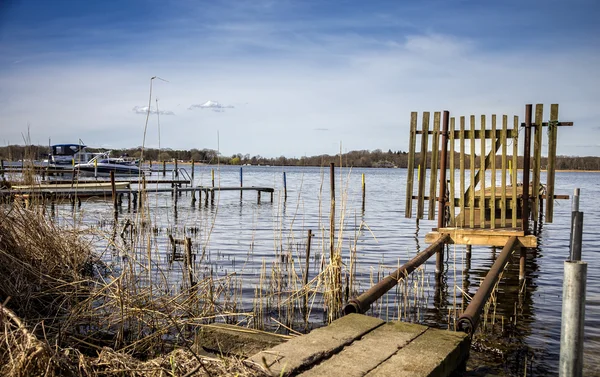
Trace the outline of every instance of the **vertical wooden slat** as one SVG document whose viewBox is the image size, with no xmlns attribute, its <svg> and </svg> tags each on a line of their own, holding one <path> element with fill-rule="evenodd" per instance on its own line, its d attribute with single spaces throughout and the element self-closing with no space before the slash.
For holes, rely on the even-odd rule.
<svg viewBox="0 0 600 377">
<path fill-rule="evenodd" d="M 486 119 L 485 115 L 481 115 L 481 126 L 480 124 L 481 132 L 480 136 L 481 140 L 480 163 L 479 172 L 481 185 L 480 186 L 480 201 L 479 205 L 480 225 L 481 228 L 485 228 L 485 208 L 486 210 L 485 201 L 485 192 L 486 166 L 485 162 L 486 152 L 486 140 L 485 135 L 486 123 Z"/>
<path fill-rule="evenodd" d="M 471 114 L 470 119 L 471 132 L 470 137 L 470 187 L 469 189 L 470 193 L 469 198 L 470 214 L 469 225 L 470 223 L 470 228 L 474 228 L 474 224 L 475 198 L 475 139 L 475 116 Z"/>
<path fill-rule="evenodd" d="M 460 154 L 459 158 L 460 178 L 460 221 L 459 227 L 464 227 L 465 223 L 465 211 L 464 213 L 465 205 L 465 200 L 464 196 L 465 190 L 465 131 L 465 117 L 461 115 L 460 120 L 460 136 L 459 134 L 460 142 Z"/>
<path fill-rule="evenodd" d="M 417 216 L 418 220 L 423 218 L 424 208 L 425 183 L 427 164 L 428 139 L 429 137 L 429 124 L 430 112 L 423 112 L 421 142 L 420 165 L 419 177 L 418 186 L 418 195 Z"/>
<path fill-rule="evenodd" d="M 532 177 L 531 193 L 530 196 L 533 200 L 531 211 L 532 211 L 532 217 L 536 223 L 538 219 L 540 184 L 541 160 L 542 139 L 543 133 L 542 127 L 543 117 L 543 104 L 537 104 L 535 110 L 535 124 L 534 146 L 532 162 L 532 168 L 533 172 Z"/>
<path fill-rule="evenodd" d="M 558 125 L 557 127 L 559 104 L 551 104 L 548 135 L 548 155 L 547 178 L 547 192 L 546 217 L 545 221 L 548 223 L 553 223 L 553 210 L 555 186 L 554 183 L 555 179 L 556 161 L 557 135 Z"/>
<path fill-rule="evenodd" d="M 496 166 L 496 118 L 497 120 L 495 113 L 492 116 L 492 130 L 491 149 L 490 153 L 491 157 L 491 176 L 490 195 L 491 199 L 490 204 L 490 228 L 495 230 L 495 223 L 496 215 L 495 217 L 496 205 Z"/>
<path fill-rule="evenodd" d="M 437 184 L 437 173 L 439 153 L 439 146 L 440 124 L 441 112 L 434 112 L 434 126 L 432 138 L 432 154 L 431 161 L 430 180 L 429 199 L 428 220 L 435 220 L 435 215 Z M 444 193 L 440 193 L 440 195 L 444 195 Z"/>
<path fill-rule="evenodd" d="M 449 205 L 448 212 L 449 210 L 450 224 L 455 227 L 455 207 L 454 203 L 455 195 L 455 153 L 454 155 L 455 141 L 454 133 L 455 125 L 455 117 L 450 117 L 449 134 L 449 182 L 450 180 L 449 189 L 449 196 L 448 201 Z"/>
<path fill-rule="evenodd" d="M 414 170 L 415 149 L 416 139 L 417 118 L 418 112 L 411 112 L 410 130 L 409 147 L 407 178 L 406 201 L 405 213 L 405 217 L 408 218 L 412 217 L 412 200 L 413 192 Z"/>
<path fill-rule="evenodd" d="M 512 166 L 513 166 L 512 171 L 512 218 L 511 216 L 512 224 L 512 228 L 518 228 L 517 219 L 518 206 L 517 205 L 517 182 L 518 160 L 518 133 L 519 121 L 518 116 L 514 116 L 514 123 L 512 133 L 513 141 Z"/>
<path fill-rule="evenodd" d="M 501 142 L 502 146 L 501 175 L 501 226 L 502 228 L 506 227 L 506 189 L 507 157 L 507 127 L 508 119 L 507 115 L 503 115 L 502 122 L 502 127 Z"/>
</svg>

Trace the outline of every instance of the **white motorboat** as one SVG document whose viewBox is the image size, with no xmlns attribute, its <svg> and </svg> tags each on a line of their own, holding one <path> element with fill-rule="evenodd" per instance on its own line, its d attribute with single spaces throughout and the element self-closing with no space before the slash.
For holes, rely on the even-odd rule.
<svg viewBox="0 0 600 377">
<path fill-rule="evenodd" d="M 110 157 L 110 152 L 111 151 L 97 154 L 90 160 L 86 163 L 81 163 L 74 166 L 75 170 L 81 175 L 88 176 L 109 176 L 112 171 L 115 176 L 137 176 L 143 173 L 138 165 L 139 161 L 121 157 L 116 158 L 114 157 Z"/>
</svg>

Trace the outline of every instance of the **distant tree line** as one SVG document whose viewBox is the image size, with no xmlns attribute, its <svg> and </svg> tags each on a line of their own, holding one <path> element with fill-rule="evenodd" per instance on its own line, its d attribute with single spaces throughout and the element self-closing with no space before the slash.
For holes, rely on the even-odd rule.
<svg viewBox="0 0 600 377">
<path fill-rule="evenodd" d="M 263 157 L 259 155 L 251 156 L 247 154 L 235 154 L 231 156 L 222 156 L 214 149 L 199 149 L 183 150 L 146 148 L 143 152 L 143 160 L 148 161 L 172 161 L 176 159 L 180 161 L 194 161 L 208 164 L 255 165 L 300 166 L 325 166 L 332 162 L 338 165 L 358 167 L 393 167 L 406 168 L 408 164 L 408 153 L 403 151 L 395 151 L 389 150 L 385 152 L 380 149 L 351 151 L 341 155 L 324 155 L 296 157 L 288 157 L 282 156 L 274 158 Z M 25 160 L 44 160 L 50 152 L 49 146 L 31 145 L 27 146 L 19 145 L 0 146 L 0 159 L 12 161 Z M 600 170 L 600 157 L 558 156 L 556 162 L 556 168 L 560 170 Z M 112 155 L 117 156 L 127 155 L 131 157 L 142 158 L 142 147 L 126 149 L 112 149 Z M 547 157 L 542 157 L 541 166 L 543 170 L 547 167 Z M 470 169 L 470 156 L 466 155 L 465 160 L 465 168 Z M 501 168 L 501 157 L 496 155 L 496 168 Z M 459 168 L 459 155 L 455 152 L 455 168 Z M 415 167 L 421 164 L 419 153 L 416 154 Z M 431 152 L 427 156 L 427 166 L 431 167 Z M 475 159 L 475 166 L 479 168 L 480 160 L 478 155 Z M 103 152 L 107 149 L 87 149 L 93 152 Z M 522 167 L 522 157 L 518 157 L 518 168 Z"/>
</svg>

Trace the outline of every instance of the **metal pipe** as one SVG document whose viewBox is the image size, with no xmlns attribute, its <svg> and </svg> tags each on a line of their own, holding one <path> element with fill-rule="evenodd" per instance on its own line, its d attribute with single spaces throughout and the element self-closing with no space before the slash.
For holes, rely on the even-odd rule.
<svg viewBox="0 0 600 377">
<path fill-rule="evenodd" d="M 570 261 L 581 261 L 582 247 L 582 241 L 583 223 L 584 213 L 579 211 L 573 212 L 572 219 L 571 229 L 570 250 Z"/>
<path fill-rule="evenodd" d="M 397 284 L 399 280 L 404 278 L 429 259 L 439 248 L 443 248 L 450 235 L 444 233 L 437 241 L 432 244 L 425 250 L 415 256 L 414 258 L 380 281 L 358 297 L 350 300 L 343 310 L 344 315 L 355 313 L 364 313 L 369 310 L 371 304 L 382 296 Z"/>
<path fill-rule="evenodd" d="M 564 261 L 564 268 L 563 298 L 562 311 L 561 334 L 559 365 L 559 377 L 565 377 L 582 376 L 583 356 L 584 328 L 586 292 L 587 268 L 587 263 L 579 261 Z"/>
<path fill-rule="evenodd" d="M 512 236 L 505 245 L 502 251 L 488 272 L 486 276 L 467 308 L 458 320 L 458 329 L 469 334 L 473 334 L 479 323 L 481 312 L 491 293 L 498 279 L 500 274 L 504 269 L 508 261 L 510 256 L 519 244 L 517 236 Z"/>
<path fill-rule="evenodd" d="M 449 121 L 449 111 L 444 111 L 443 118 L 441 148 L 440 159 L 440 175 L 438 205 L 438 229 L 445 228 L 445 214 L 446 200 L 445 196 L 446 190 L 446 176 L 447 154 L 448 133 Z M 443 270 L 444 249 L 443 247 L 438 250 L 436 257 L 436 274 L 440 274 Z"/>
</svg>

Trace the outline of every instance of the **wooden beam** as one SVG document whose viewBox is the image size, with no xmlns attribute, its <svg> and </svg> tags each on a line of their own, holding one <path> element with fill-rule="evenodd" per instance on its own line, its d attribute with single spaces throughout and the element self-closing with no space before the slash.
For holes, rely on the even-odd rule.
<svg viewBox="0 0 600 377">
<path fill-rule="evenodd" d="M 425 234 L 425 242 L 428 244 L 432 244 L 445 234 L 450 234 L 448 244 L 470 245 L 503 247 L 510 238 L 515 236 L 510 234 L 497 234 L 493 231 L 481 229 L 472 229 L 471 231 L 477 230 L 481 232 L 461 232 L 457 230 L 453 231 L 436 231 Z M 533 248 L 537 247 L 537 237 L 532 235 L 526 236 L 516 236 L 517 237 L 521 247 L 529 248 Z"/>
</svg>

